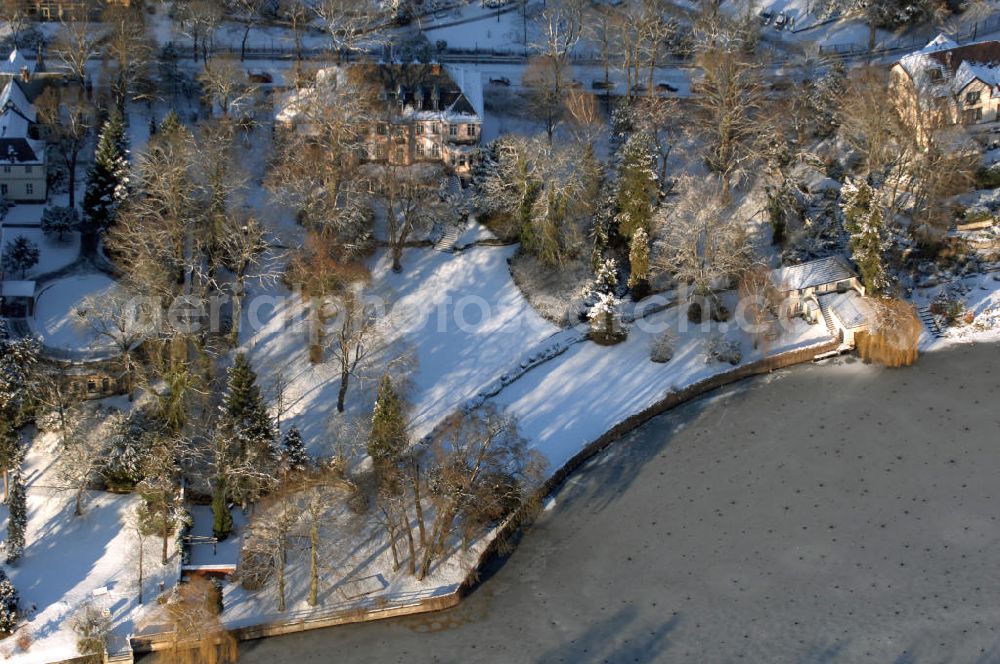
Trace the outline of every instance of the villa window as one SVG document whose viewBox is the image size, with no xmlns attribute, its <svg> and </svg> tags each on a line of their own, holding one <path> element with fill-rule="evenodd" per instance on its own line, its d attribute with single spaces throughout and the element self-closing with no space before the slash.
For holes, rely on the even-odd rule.
<svg viewBox="0 0 1000 664">
<path fill-rule="evenodd" d="M 25 173 L 27 174 L 31 174 L 32 172 L 32 166 L 28 165 L 26 166 L 25 167 Z"/>
<path fill-rule="evenodd" d="M 3 173 L 8 174 L 12 172 L 12 167 L 8 165 L 4 165 L 3 168 Z"/>
<path fill-rule="evenodd" d="M 432 155 L 435 159 L 440 157 L 440 149 L 438 145 L 434 145 L 432 149 Z M 6 185 L 3 186 L 6 187 Z"/>
<path fill-rule="evenodd" d="M 417 124 L 415 130 L 417 135 L 423 135 L 424 131 L 424 126 L 421 124 Z"/>
<path fill-rule="evenodd" d="M 33 183 L 26 183 L 25 187 L 25 191 L 26 195 L 32 195 L 34 194 L 34 190 Z"/>
<path fill-rule="evenodd" d="M 6 184 L 0 184 L 0 195 L 2 195 L 6 197 L 8 193 L 8 185 Z"/>
<path fill-rule="evenodd" d="M 967 110 L 963 113 L 963 124 L 974 124 L 980 121 L 982 117 L 982 108 L 975 108 Z"/>
<path fill-rule="evenodd" d="M 467 136 L 471 137 L 475 137 L 476 133 L 476 126 L 472 124 L 470 124 L 466 126 L 467 132 Z"/>
<path fill-rule="evenodd" d="M 979 103 L 981 94 L 980 91 L 971 91 L 966 93 L 965 99 L 966 105 L 974 105 Z"/>
<path fill-rule="evenodd" d="M 387 128 L 385 124 L 381 123 L 379 123 L 376 128 L 377 134 L 382 135 L 386 135 L 387 133 Z"/>
<path fill-rule="evenodd" d="M 434 135 L 439 135 L 439 127 L 437 123 L 432 123 L 431 126 L 431 133 Z"/>
<path fill-rule="evenodd" d="M 454 137 L 458 135 L 458 126 L 456 125 L 449 125 L 449 136 L 450 136 Z"/>
</svg>

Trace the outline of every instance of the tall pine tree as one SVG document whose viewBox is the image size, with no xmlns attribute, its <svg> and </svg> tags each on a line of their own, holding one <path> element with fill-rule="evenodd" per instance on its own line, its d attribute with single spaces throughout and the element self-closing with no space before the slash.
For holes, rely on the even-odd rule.
<svg viewBox="0 0 1000 664">
<path fill-rule="evenodd" d="M 853 260 L 857 266 L 867 294 L 872 295 L 883 294 L 889 285 L 889 278 L 885 264 L 885 251 L 887 247 L 886 232 L 882 210 L 876 193 L 872 186 L 865 181 L 857 181 L 849 179 L 843 186 L 841 203 L 844 217 L 844 226 L 850 237 L 849 244 Z"/>
<path fill-rule="evenodd" d="M 27 523 L 26 491 L 19 467 L 13 473 L 11 477 L 11 487 L 8 499 L 8 507 L 9 513 L 7 526 L 6 557 L 7 564 L 13 564 L 19 559 L 23 552 L 25 544 L 25 535 Z"/>
<path fill-rule="evenodd" d="M 128 147 L 123 120 L 116 110 L 104 124 L 97 145 L 94 163 L 88 174 L 88 181 L 83 200 L 84 225 L 85 233 L 94 238 L 113 224 L 117 210 L 127 195 L 129 178 Z"/>
<path fill-rule="evenodd" d="M 18 615 L 19 594 L 3 569 L 0 569 L 0 634 L 7 634 L 13 631 L 17 627 Z"/>
<path fill-rule="evenodd" d="M 223 401 L 219 427 L 220 445 L 220 470 L 224 478 L 229 496 L 235 501 L 244 505 L 262 496 L 272 486 L 279 454 L 276 448 L 276 431 L 256 382 L 257 378 L 245 355 L 241 353 L 236 356 L 233 367 L 229 370 L 227 391 Z"/>
<path fill-rule="evenodd" d="M 373 413 L 372 426 L 368 443 L 368 451 L 376 466 L 385 463 L 392 463 L 405 449 L 408 442 L 403 401 L 397 393 L 389 376 L 385 374 L 381 380 Z"/>
<path fill-rule="evenodd" d="M 637 229 L 642 228 L 648 232 L 659 188 L 656 170 L 656 159 L 650 137 L 641 131 L 629 136 L 622 149 L 620 170 L 618 184 L 617 214 L 615 219 L 620 235 L 629 240 Z"/>
</svg>

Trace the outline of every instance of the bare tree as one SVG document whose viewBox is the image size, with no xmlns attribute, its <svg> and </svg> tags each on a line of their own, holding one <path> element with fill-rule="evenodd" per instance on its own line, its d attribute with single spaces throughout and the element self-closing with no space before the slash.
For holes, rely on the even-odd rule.
<svg viewBox="0 0 1000 664">
<path fill-rule="evenodd" d="M 199 77 L 206 100 L 218 107 L 224 118 L 228 118 L 231 109 L 243 109 L 242 115 L 252 117 L 254 111 L 253 107 L 258 91 L 258 86 L 249 81 L 244 70 L 231 58 L 225 57 L 214 60 L 210 67 L 207 65 Z"/>
<path fill-rule="evenodd" d="M 104 11 L 102 18 L 108 29 L 107 35 L 104 41 L 104 55 L 106 62 L 114 62 L 114 70 L 110 77 L 115 105 L 124 116 L 126 102 L 133 96 L 138 96 L 140 81 L 148 77 L 148 69 L 153 59 L 153 45 L 147 35 L 143 10 L 137 6 L 111 2 Z"/>
<path fill-rule="evenodd" d="M 26 25 L 32 20 L 28 10 L 28 5 L 19 0 L 0 0 L 0 21 L 5 22 L 9 26 L 14 48 L 20 48 L 20 36 Z"/>
<path fill-rule="evenodd" d="M 751 264 L 754 250 L 746 229 L 746 221 L 735 214 L 726 203 L 722 185 L 685 176 L 677 184 L 678 197 L 675 201 L 657 211 L 653 219 L 654 254 L 653 265 L 673 275 L 681 283 L 692 285 L 696 296 L 707 296 L 718 284 L 731 281 Z"/>
<path fill-rule="evenodd" d="M 695 133 L 705 144 L 705 160 L 710 169 L 719 174 L 725 193 L 745 176 L 754 160 L 758 156 L 757 141 L 766 136 L 768 131 L 760 123 L 764 101 L 760 79 L 759 67 L 746 55 L 741 41 L 731 36 L 720 36 L 716 40 L 701 45 L 696 60 L 704 75 L 694 99 L 695 112 L 692 117 L 692 126 Z"/>
<path fill-rule="evenodd" d="M 68 430 L 64 435 L 57 462 L 57 476 L 60 490 L 72 491 L 74 498 L 74 514 L 80 517 L 83 513 L 83 498 L 85 491 L 97 481 L 100 469 L 105 459 L 106 446 L 103 426 L 93 413 L 86 415 L 77 410 L 65 416 Z"/>
<path fill-rule="evenodd" d="M 842 100 L 840 110 L 840 134 L 850 146 L 862 155 L 864 174 L 873 173 L 880 176 L 900 158 L 900 146 L 898 138 L 900 132 L 899 119 L 893 105 L 885 103 L 885 92 L 887 88 L 887 77 L 881 68 L 865 67 L 851 72 Z"/>
<path fill-rule="evenodd" d="M 240 60 L 242 63 L 245 59 L 246 48 L 249 35 L 252 29 L 257 28 L 264 20 L 264 14 L 266 10 L 270 5 L 269 0 L 231 0 L 231 6 L 240 14 L 239 18 L 244 22 L 244 30 L 241 45 Z"/>
<path fill-rule="evenodd" d="M 235 664 L 238 656 L 238 642 L 234 635 L 226 629 L 220 618 L 221 604 L 220 591 L 210 579 L 196 576 L 177 585 L 152 619 L 157 623 L 169 625 L 168 638 L 157 653 L 158 660 L 164 664 Z"/>
<path fill-rule="evenodd" d="M 531 60 L 523 78 L 531 90 L 532 105 L 545 121 L 548 139 L 551 144 L 555 127 L 561 115 L 564 91 L 569 84 L 570 56 L 582 36 L 584 11 L 584 3 L 579 0 L 548 0 L 538 21 L 540 32 L 540 39 L 530 46 L 540 54 Z"/>
<path fill-rule="evenodd" d="M 376 45 L 385 40 L 376 31 L 385 25 L 387 17 L 380 4 L 373 0 L 321 0 L 311 7 L 330 38 L 331 51 L 336 54 L 338 65 L 343 56 L 364 49 L 365 45 Z"/>
<path fill-rule="evenodd" d="M 434 223 L 447 219 L 455 210 L 446 205 L 442 193 L 444 178 L 443 169 L 439 167 L 404 167 L 389 164 L 385 165 L 373 165 L 375 176 L 379 178 L 376 196 L 381 205 L 386 224 L 387 238 L 390 248 L 393 271 L 402 272 L 402 251 L 413 234 L 429 231 Z"/>
<path fill-rule="evenodd" d="M 101 42 L 103 35 L 94 28 L 93 24 L 83 21 L 69 21 L 61 20 L 59 30 L 56 35 L 51 46 L 51 51 L 67 70 L 72 80 L 82 84 L 85 81 L 87 62 L 101 53 Z"/>
<path fill-rule="evenodd" d="M 429 572 L 434 559 L 445 554 L 457 521 L 480 523 L 499 520 L 520 508 L 533 498 L 545 465 L 539 454 L 530 450 L 518 433 L 515 421 L 489 404 L 471 412 L 458 412 L 447 418 L 437 429 L 430 444 L 431 465 L 428 469 L 429 482 L 436 490 L 432 497 L 435 507 L 435 518 L 428 543 L 423 552 L 418 578 L 423 579 Z"/>
<path fill-rule="evenodd" d="M 67 170 L 68 178 L 69 208 L 75 208 L 76 198 L 77 166 L 80 154 L 95 123 L 93 106 L 78 91 L 70 92 L 71 88 L 63 88 L 60 96 L 60 88 L 48 87 L 35 102 L 39 118 L 45 126 L 45 134 L 49 143 L 61 162 Z"/>
<path fill-rule="evenodd" d="M 104 293 L 98 297 L 88 297 L 78 309 L 76 323 L 91 330 L 98 337 L 107 340 L 114 348 L 121 362 L 126 380 L 125 388 L 130 401 L 132 400 L 135 381 L 135 373 L 139 366 L 134 356 L 141 342 L 155 331 L 153 325 L 157 312 L 149 310 L 148 303 L 129 292 L 122 289 L 116 289 L 110 293 Z"/>
<path fill-rule="evenodd" d="M 216 29 L 224 19 L 225 13 L 224 8 L 219 0 L 187 0 L 180 7 L 181 26 L 192 40 L 194 58 L 197 63 L 200 47 L 203 63 L 207 64 L 210 44 Z"/>
<path fill-rule="evenodd" d="M 338 300 L 331 325 L 333 332 L 331 336 L 330 351 L 340 370 L 340 383 L 338 391 L 337 411 L 343 413 L 349 382 L 352 377 L 360 378 L 368 360 L 379 350 L 381 341 L 381 329 L 374 308 L 366 302 L 359 291 L 348 289 Z"/>
<path fill-rule="evenodd" d="M 229 214 L 224 217 L 220 241 L 221 261 L 232 274 L 233 278 L 230 288 L 233 302 L 231 340 L 234 345 L 238 343 L 242 318 L 242 305 L 246 290 L 247 281 L 251 279 L 259 281 L 277 279 L 277 273 L 272 261 L 266 261 L 265 254 L 269 246 L 264 226 L 254 217 L 234 214 Z"/>
<path fill-rule="evenodd" d="M 296 62 L 300 62 L 303 58 L 303 32 L 309 23 L 310 15 L 310 7 L 308 3 L 303 0 L 279 0 L 278 11 L 279 16 L 287 22 L 293 34 L 294 45 L 296 57 Z"/>
<path fill-rule="evenodd" d="M 658 177 L 661 188 L 666 186 L 667 170 L 668 161 L 681 129 L 680 117 L 682 112 L 676 99 L 651 96 L 640 101 L 638 108 L 635 114 L 636 122 L 641 130 L 649 135 L 656 150 L 659 169 Z"/>
</svg>

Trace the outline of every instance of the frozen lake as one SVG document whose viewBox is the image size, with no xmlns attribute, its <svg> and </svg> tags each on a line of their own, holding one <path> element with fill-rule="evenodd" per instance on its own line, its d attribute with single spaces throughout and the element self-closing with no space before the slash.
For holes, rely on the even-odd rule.
<svg viewBox="0 0 1000 664">
<path fill-rule="evenodd" d="M 448 662 L 572 662 L 780 661 L 789 662 L 892 661 L 994 661 L 1000 658 L 1000 567 L 996 563 L 1000 529 L 1000 345 L 976 345 L 927 355 L 911 370 L 882 370 L 846 357 L 835 364 L 802 366 L 730 388 L 651 421 L 571 477 L 509 558 L 487 573 L 481 586 L 457 609 L 426 616 L 337 628 L 245 644 L 240 662 Z"/>
</svg>

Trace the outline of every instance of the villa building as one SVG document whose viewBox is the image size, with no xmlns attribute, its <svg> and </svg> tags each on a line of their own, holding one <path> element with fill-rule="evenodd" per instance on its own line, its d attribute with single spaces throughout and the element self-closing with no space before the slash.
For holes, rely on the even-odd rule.
<svg viewBox="0 0 1000 664">
<path fill-rule="evenodd" d="M 359 76 L 373 86 L 373 92 L 378 98 L 378 110 L 366 131 L 362 154 L 363 159 L 370 162 L 409 165 L 424 162 L 438 162 L 459 176 L 469 175 L 478 151 L 483 113 L 482 81 L 478 72 L 432 64 L 356 64 L 319 70 L 313 87 L 292 92 L 281 98 L 275 117 L 276 126 L 308 131 L 308 113 L 306 105 L 316 102 L 324 87 L 342 84 L 350 68 L 350 75 Z"/>
<path fill-rule="evenodd" d="M 29 102 L 18 77 L 8 81 L 0 94 L 0 196 L 12 201 L 43 202 L 47 199 L 47 171 L 45 143 L 37 138 L 36 129 L 37 115 L 34 106 Z"/>
<path fill-rule="evenodd" d="M 973 125 L 997 121 L 1000 108 L 1000 41 L 986 41 L 961 46 L 946 36 L 939 35 L 920 50 L 902 57 L 890 70 L 890 97 L 903 121 L 914 129 L 920 142 L 926 143 L 932 133 L 939 128 L 954 125 Z"/>
<path fill-rule="evenodd" d="M 872 314 L 872 309 L 865 297 L 865 289 L 857 274 L 843 257 L 831 256 L 825 258 L 772 270 L 771 283 L 781 301 L 784 312 L 790 316 L 800 316 L 812 323 L 825 323 L 832 335 L 839 336 L 845 345 L 854 346 L 856 334 L 867 330 Z"/>
</svg>

